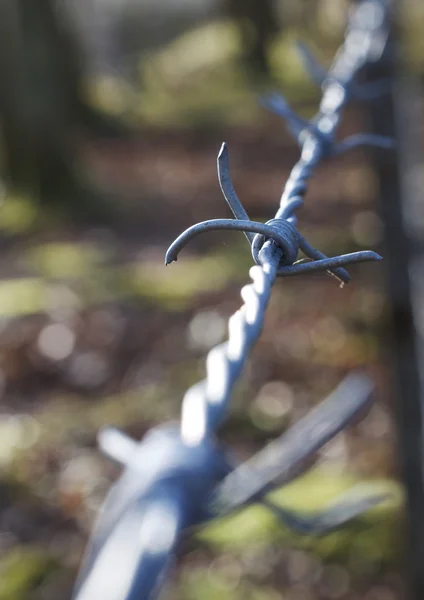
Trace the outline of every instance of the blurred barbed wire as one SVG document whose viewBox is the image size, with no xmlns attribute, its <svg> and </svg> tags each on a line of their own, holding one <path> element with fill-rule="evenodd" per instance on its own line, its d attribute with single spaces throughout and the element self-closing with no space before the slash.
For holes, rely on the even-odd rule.
<svg viewBox="0 0 424 600">
<path fill-rule="evenodd" d="M 179 252 L 189 240 L 203 232 L 222 229 L 243 231 L 248 239 L 256 265 L 249 271 L 252 282 L 240 291 L 244 304 L 229 320 L 229 341 L 210 350 L 207 359 L 207 378 L 189 388 L 183 400 L 181 423 L 164 425 L 154 429 L 139 444 L 115 429 L 104 430 L 98 438 L 103 452 L 124 468 L 124 472 L 109 494 L 87 551 L 73 597 L 82 600 L 95 598 L 120 599 L 153 598 L 160 592 L 177 546 L 184 532 L 195 526 L 254 502 L 261 502 L 292 528 L 304 533 L 324 533 L 340 526 L 385 498 L 381 495 L 361 495 L 354 491 L 323 512 L 312 517 L 301 517 L 274 504 L 266 495 L 275 483 L 286 484 L 306 470 L 310 457 L 364 410 L 372 398 L 373 382 L 362 373 L 351 374 L 328 399 L 286 433 L 244 464 L 237 466 L 227 450 L 217 442 L 216 433 L 225 416 L 234 386 L 241 375 L 250 350 L 260 335 L 275 278 L 324 270 L 344 284 L 351 279 L 344 267 L 352 263 L 381 260 L 375 252 L 363 251 L 329 258 L 311 245 L 298 230 L 296 212 L 303 204 L 310 178 L 321 160 L 363 145 L 391 148 L 394 141 L 382 136 L 358 134 L 338 143 L 336 136 L 343 108 L 350 99 L 372 98 L 387 91 L 387 80 L 365 85 L 357 83 L 357 74 L 367 64 L 383 60 L 390 23 L 390 4 L 382 0 L 361 0 L 351 13 L 345 40 L 328 72 L 323 70 L 303 45 L 301 50 L 312 77 L 322 85 L 323 95 L 317 115 L 309 122 L 298 116 L 281 95 L 273 94 L 262 99 L 266 106 L 286 119 L 291 132 L 301 147 L 301 157 L 287 180 L 276 216 L 265 224 L 251 221 L 237 196 L 230 178 L 227 146 L 223 145 L 218 156 L 218 175 L 223 194 L 236 218 L 207 221 L 194 225 L 177 238 L 166 253 L 166 264 L 176 260 Z M 308 257 L 298 259 L 299 249 Z"/>
</svg>

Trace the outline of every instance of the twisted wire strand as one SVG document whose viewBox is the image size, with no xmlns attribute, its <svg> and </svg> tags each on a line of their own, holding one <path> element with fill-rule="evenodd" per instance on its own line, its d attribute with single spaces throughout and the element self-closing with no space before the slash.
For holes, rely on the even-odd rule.
<svg viewBox="0 0 424 600">
<path fill-rule="evenodd" d="M 217 429 L 223 419 L 233 388 L 239 377 L 245 364 L 249 351 L 261 334 L 266 309 L 268 305 L 282 250 L 267 241 L 260 253 L 264 262 L 264 267 L 254 266 L 249 270 L 252 283 L 242 288 L 241 294 L 244 304 L 229 320 L 229 338 L 227 342 L 212 349 L 207 356 L 206 362 L 207 378 L 191 387 L 184 396 L 182 408 L 181 423 L 182 438 L 187 444 L 194 445 L 199 443 Z"/>
<path fill-rule="evenodd" d="M 309 122 L 296 115 L 283 98 L 273 95 L 264 100 L 270 108 L 287 119 L 291 131 L 301 146 L 301 157 L 292 170 L 281 195 L 279 208 L 274 218 L 266 224 L 252 223 L 234 189 L 229 172 L 227 147 L 223 146 L 218 157 L 219 179 L 222 191 L 236 218 L 230 228 L 245 232 L 257 264 L 250 269 L 251 283 L 241 289 L 243 305 L 230 319 L 228 341 L 212 349 L 206 358 L 206 378 L 189 389 L 184 396 L 180 423 L 154 429 L 138 444 L 121 434 L 109 431 L 101 436 L 100 443 L 104 451 L 124 468 L 124 472 L 109 494 L 90 544 L 73 596 L 75 600 L 151 600 L 158 595 L 182 532 L 193 526 L 253 501 L 260 501 L 286 523 L 306 533 L 320 533 L 336 527 L 371 507 L 383 497 L 375 495 L 356 500 L 350 495 L 326 511 L 311 517 L 300 517 L 274 503 L 265 495 L 279 476 L 286 482 L 301 472 L 300 463 L 345 426 L 368 402 L 372 387 L 366 378 L 351 377 L 341 388 L 315 411 L 245 464 L 234 467 L 215 438 L 215 432 L 223 420 L 235 385 L 243 370 L 250 350 L 260 336 L 273 285 L 278 274 L 292 275 L 324 268 L 344 282 L 349 277 L 342 265 L 363 260 L 375 260 L 379 256 L 369 251 L 329 259 L 310 245 L 296 229 L 297 219 L 296 212 L 303 204 L 309 180 L 322 159 L 364 144 L 389 147 L 392 141 L 363 133 L 338 143 L 335 138 L 343 107 L 351 97 L 366 98 L 383 93 L 387 86 L 385 81 L 366 86 L 355 81 L 357 73 L 367 62 L 380 60 L 387 40 L 388 6 L 386 0 L 362 0 L 351 15 L 345 41 L 327 73 L 304 52 L 309 69 L 322 86 L 323 95 L 317 115 Z M 183 239 L 171 246 L 167 254 L 167 262 L 175 261 Z M 315 262 L 295 262 L 299 248 Z M 213 228 L 202 224 L 204 232 Z"/>
<path fill-rule="evenodd" d="M 241 374 L 249 351 L 260 335 L 273 284 L 278 273 L 285 245 L 278 243 L 278 235 L 269 233 L 265 241 L 259 231 L 252 241 L 251 232 L 256 230 L 250 221 L 250 228 L 244 229 L 253 249 L 257 254 L 258 264 L 250 270 L 251 283 L 242 289 L 241 294 L 244 304 L 229 320 L 229 341 L 214 348 L 209 353 L 206 360 L 206 378 L 189 389 L 184 396 L 181 421 L 182 438 L 188 443 L 195 444 L 214 432 L 222 421 L 234 386 Z M 385 3 L 372 0 L 364 0 L 351 16 L 345 40 L 322 83 L 323 93 L 318 112 L 309 124 L 297 118 L 295 124 L 296 134 L 301 145 L 301 157 L 291 171 L 280 198 L 280 206 L 272 222 L 289 222 L 294 227 L 297 222 L 296 212 L 303 204 L 309 180 L 322 160 L 339 148 L 335 138 L 343 109 L 358 87 L 354 79 L 367 62 L 380 59 L 384 48 L 386 25 Z M 233 187 L 228 168 L 220 179 L 221 188 L 237 219 L 234 223 L 234 229 L 243 229 L 248 217 Z M 366 143 L 390 146 L 392 141 L 377 139 L 366 134 L 360 134 L 349 141 L 342 142 L 342 146 L 353 147 Z M 293 112 L 282 97 L 273 96 L 272 106 L 293 124 Z M 313 263 L 295 263 L 291 255 L 292 266 L 284 266 L 287 273 L 295 275 L 303 271 L 310 271 Z M 331 265 L 334 259 L 328 259 L 302 238 L 303 250 L 313 251 L 308 255 L 327 260 Z M 180 236 L 168 251 L 166 261 L 176 260 Z M 365 258 L 369 260 L 380 258 L 374 253 L 370 252 Z M 357 257 L 354 252 L 350 257 L 353 263 Z M 227 149 L 222 147 L 218 160 L 222 155 Z"/>
</svg>

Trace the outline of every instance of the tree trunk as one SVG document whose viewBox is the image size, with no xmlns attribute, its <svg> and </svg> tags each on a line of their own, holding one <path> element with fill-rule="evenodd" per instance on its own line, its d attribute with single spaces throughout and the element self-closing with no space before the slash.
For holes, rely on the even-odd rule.
<svg viewBox="0 0 424 600">
<path fill-rule="evenodd" d="M 83 59 L 77 37 L 71 29 L 69 21 L 63 11 L 59 11 L 56 0 L 0 0 L 0 119 L 2 130 L 5 180 L 8 185 L 31 195 L 41 202 L 77 209 L 80 199 L 85 211 L 88 199 L 96 203 L 96 195 L 81 187 L 76 167 L 79 152 L 76 146 L 76 132 L 81 128 L 91 129 L 96 134 L 116 136 L 126 132 L 121 127 L 105 118 L 85 104 L 81 96 L 81 83 L 83 76 Z"/>
</svg>

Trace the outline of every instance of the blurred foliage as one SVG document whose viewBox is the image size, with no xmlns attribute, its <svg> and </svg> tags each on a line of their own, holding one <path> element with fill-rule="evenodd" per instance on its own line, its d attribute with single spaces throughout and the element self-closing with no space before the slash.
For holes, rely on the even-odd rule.
<svg viewBox="0 0 424 600">
<path fill-rule="evenodd" d="M 252 86 L 240 66 L 242 47 L 237 27 L 229 20 L 219 20 L 196 28 L 184 34 L 163 48 L 144 57 L 140 64 L 140 95 L 129 95 L 125 83 L 110 77 L 87 82 L 88 95 L 91 101 L 106 111 L 126 115 L 139 122 L 165 127 L 206 125 L 211 121 L 220 125 L 252 123 L 261 111 Z M 269 61 L 274 84 L 282 87 L 287 93 L 288 98 L 299 102 L 316 98 L 318 93 L 304 69 L 295 47 L 295 33 L 288 31 L 280 34 L 270 46 Z M 128 116 L 128 98 L 132 98 L 131 109 Z M 270 83 L 265 80 L 263 87 L 269 87 Z"/>
<path fill-rule="evenodd" d="M 315 101 L 320 93 L 307 73 L 296 49 L 296 39 L 306 40 L 324 64 L 329 64 L 340 41 L 345 25 L 346 12 L 341 3 L 339 16 L 324 4 L 322 10 L 317 2 L 317 19 L 309 30 L 302 21 L 296 26 L 283 27 L 273 36 L 268 49 L 269 77 L 253 82 L 240 67 L 243 54 L 243 45 L 239 28 L 232 19 L 219 19 L 193 28 L 158 50 L 146 52 L 139 64 L 139 93 L 118 78 L 109 77 L 90 80 L 87 84 L 88 95 L 93 104 L 112 114 L 118 114 L 133 121 L 166 127 L 175 126 L 202 126 L 211 122 L 222 124 L 250 124 L 263 114 L 255 95 L 267 89 L 281 88 L 289 101 L 298 103 Z M 401 35 L 405 67 L 421 75 L 424 71 L 421 29 L 424 22 L 424 9 L 421 2 L 410 0 L 401 11 Z M 293 18 L 288 15 L 288 23 Z"/>
<path fill-rule="evenodd" d="M 22 600 L 26 598 L 29 592 L 41 584 L 59 567 L 58 562 L 52 557 L 44 553 L 37 547 L 33 548 L 17 548 L 5 555 L 0 562 L 0 600 Z"/>
<path fill-rule="evenodd" d="M 399 7 L 401 31 L 403 47 L 404 57 L 406 61 L 406 65 L 414 72 L 422 77 L 424 73 L 424 41 L 422 35 L 422 28 L 424 21 L 424 6 L 420 0 L 408 0 Z"/>
<path fill-rule="evenodd" d="M 188 307 L 194 298 L 206 292 L 222 290 L 231 281 L 241 280 L 241 266 L 246 270 L 249 264 L 248 256 L 240 253 L 239 246 L 232 246 L 233 261 L 225 260 L 229 249 L 217 253 L 211 257 L 206 256 L 202 258 L 186 256 L 179 264 L 164 271 L 162 262 L 153 261 L 135 262 L 117 266 L 109 264 L 107 254 L 93 248 L 74 243 L 62 243 L 58 242 L 30 249 L 22 255 L 21 262 L 40 276 L 0 281 L 0 316 L 9 318 L 41 313 L 52 307 L 55 281 L 78 282 L 78 295 L 77 304 L 80 309 L 96 304 L 128 298 L 138 298 L 169 311 L 180 311 Z"/>
<path fill-rule="evenodd" d="M 39 213 L 36 206 L 27 197 L 27 199 L 11 194 L 4 197 L 0 205 L 0 230 L 7 234 L 11 235 L 23 233 L 33 228 Z"/>
<path fill-rule="evenodd" d="M 305 515 L 310 515 L 327 507 L 340 495 L 361 482 L 362 494 L 388 494 L 388 501 L 379 505 L 363 517 L 365 521 L 361 535 L 356 534 L 349 546 L 349 552 L 356 552 L 366 560 L 366 553 L 370 554 L 369 560 L 384 560 L 390 562 L 398 557 L 399 547 L 394 542 L 398 534 L 390 524 L 394 519 L 398 518 L 403 502 L 401 487 L 395 482 L 374 480 L 367 484 L 350 474 L 331 473 L 328 469 L 317 468 L 311 470 L 296 481 L 272 493 L 271 497 L 278 505 Z M 199 538 L 225 551 L 241 548 L 258 541 L 271 544 L 277 542 L 314 551 L 322 558 L 328 559 L 335 556 L 340 560 L 346 549 L 346 531 L 355 531 L 355 524 L 348 525 L 340 530 L 325 536 L 299 536 L 287 528 L 266 507 L 254 506 L 243 510 L 239 514 L 215 521 L 198 534 Z"/>
</svg>

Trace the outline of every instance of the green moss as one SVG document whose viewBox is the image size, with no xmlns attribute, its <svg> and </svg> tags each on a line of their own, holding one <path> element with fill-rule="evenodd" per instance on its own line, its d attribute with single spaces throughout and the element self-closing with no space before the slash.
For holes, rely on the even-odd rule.
<svg viewBox="0 0 424 600">
<path fill-rule="evenodd" d="M 187 600 L 198 600 L 199 597 L 205 600 L 221 600 L 224 596 L 226 600 L 281 600 L 282 596 L 275 590 L 267 586 L 262 585 L 258 586 L 244 580 L 238 581 L 232 581 L 226 577 L 225 570 L 213 569 L 207 569 L 200 567 L 183 571 L 180 579 L 179 592 L 179 596 Z"/>
<path fill-rule="evenodd" d="M 400 485 L 391 480 L 377 480 L 372 482 L 364 483 L 357 491 L 364 495 L 386 493 L 390 496 L 389 500 L 378 505 L 351 525 L 347 525 L 339 530 L 326 536 L 300 536 L 287 528 L 265 508 L 257 505 L 242 510 L 232 516 L 216 520 L 198 533 L 199 539 L 221 550 L 240 550 L 246 545 L 259 542 L 278 542 L 302 548 L 312 549 L 322 557 L 339 556 L 348 550 L 359 555 L 381 560 L 393 560 L 399 550 L 399 542 L 395 542 L 398 534 L 397 525 L 402 506 L 402 491 Z M 333 473 L 316 468 L 289 485 L 275 491 L 271 496 L 280 505 L 301 514 L 313 514 L 330 505 L 340 495 L 359 483 L 357 478 L 348 474 Z"/>
<path fill-rule="evenodd" d="M 36 278 L 25 278 L 21 279 L 0 281 L 0 316 L 5 318 L 39 313 L 45 311 L 47 307 L 47 285 L 42 279 Z"/>
<path fill-rule="evenodd" d="M 34 248 L 31 252 L 29 263 L 33 265 L 37 270 L 47 277 L 56 278 L 72 278 L 84 277 L 93 273 L 98 266 L 105 258 L 100 251 L 92 247 L 88 247 L 72 243 L 50 243 Z"/>
<path fill-rule="evenodd" d="M 252 124 L 266 114 L 256 101 L 260 86 L 253 87 L 241 65 L 243 49 L 238 28 L 230 19 L 220 19 L 201 25 L 185 33 L 159 50 L 150 52 L 140 63 L 140 94 L 131 93 L 123 82 L 109 78 L 88 82 L 88 95 L 94 104 L 112 113 L 132 114 L 132 118 L 160 127 L 180 127 L 206 125 L 210 123 L 229 124 Z M 289 99 L 303 100 L 318 97 L 318 92 L 305 71 L 296 48 L 293 34 L 282 31 L 270 48 L 270 65 L 276 84 L 282 86 Z"/>
<path fill-rule="evenodd" d="M 186 308 L 192 298 L 202 293 L 223 289 L 231 279 L 237 276 L 238 270 L 237 264 L 232 261 L 224 260 L 222 255 L 215 254 L 214 256 L 206 256 L 186 257 L 180 260 L 176 265 L 172 265 L 164 269 L 162 264 L 154 263 L 140 263 L 125 267 L 120 275 L 123 286 L 138 296 L 149 299 L 171 311 L 180 310 Z"/>
<path fill-rule="evenodd" d="M 37 209 L 33 202 L 25 198 L 11 195 L 6 197 L 0 205 L 0 230 L 4 231 L 10 234 L 17 234 L 25 232 L 32 227 L 38 215 Z"/>
<path fill-rule="evenodd" d="M 59 565 L 48 555 L 38 548 L 30 548 L 18 547 L 4 556 L 0 561 L 0 600 L 22 600 L 27 597 L 28 593 L 34 589 L 48 577 Z"/>
<path fill-rule="evenodd" d="M 57 282 L 68 281 L 73 301 L 80 309 L 100 303 L 130 298 L 137 299 L 169 311 L 178 311 L 186 309 L 196 297 L 203 293 L 221 290 L 231 281 L 237 282 L 248 278 L 247 272 L 252 260 L 245 247 L 236 244 L 207 256 L 186 256 L 177 263 L 166 268 L 162 262 L 139 262 L 110 267 L 107 263 L 109 257 L 96 248 L 68 243 L 52 243 L 31 248 L 22 262 L 35 272 L 36 276 L 17 279 L 0 281 L 0 316 L 9 318 L 41 313 L 53 308 L 60 308 L 60 302 L 70 300 L 69 294 L 54 294 Z"/>
</svg>

